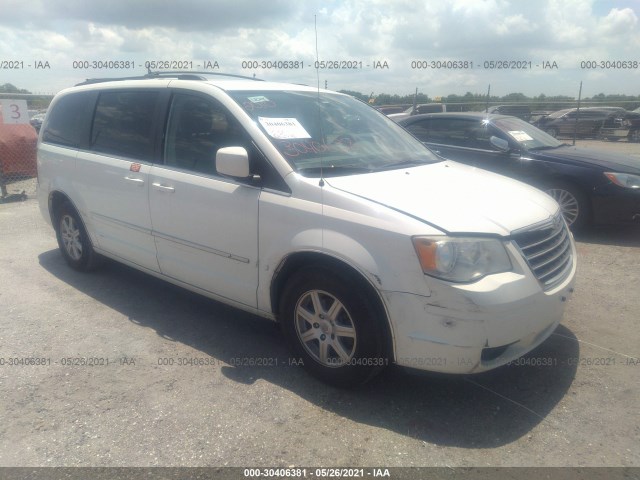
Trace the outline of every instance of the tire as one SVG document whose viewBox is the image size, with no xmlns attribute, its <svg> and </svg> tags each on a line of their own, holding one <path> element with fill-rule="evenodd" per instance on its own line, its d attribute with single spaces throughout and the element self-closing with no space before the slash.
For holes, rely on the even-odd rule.
<svg viewBox="0 0 640 480">
<path fill-rule="evenodd" d="M 558 136 L 558 130 L 555 128 L 549 128 L 545 130 L 545 132 L 555 138 L 559 137 Z"/>
<path fill-rule="evenodd" d="M 383 317 L 374 307 L 376 303 L 366 293 L 368 289 L 351 276 L 338 274 L 320 265 L 306 267 L 294 273 L 288 281 L 281 299 L 280 319 L 283 332 L 295 354 L 303 360 L 304 367 L 312 374 L 326 383 L 343 388 L 356 386 L 364 383 L 381 371 L 389 363 L 385 350 L 386 330 Z"/>
<path fill-rule="evenodd" d="M 562 213 L 568 226 L 575 231 L 586 227 L 590 222 L 590 214 L 591 216 L 590 206 L 587 197 L 578 187 L 566 182 L 558 182 L 545 187 L 543 190 L 559 203 Z"/>
<path fill-rule="evenodd" d="M 56 213 L 56 224 L 55 222 L 56 235 L 61 253 L 67 263 L 76 270 L 81 271 L 91 271 L 100 265 L 102 259 L 93 249 L 92 245 L 82 221 L 79 215 L 75 209 L 69 202 L 66 202 L 59 207 Z"/>
</svg>

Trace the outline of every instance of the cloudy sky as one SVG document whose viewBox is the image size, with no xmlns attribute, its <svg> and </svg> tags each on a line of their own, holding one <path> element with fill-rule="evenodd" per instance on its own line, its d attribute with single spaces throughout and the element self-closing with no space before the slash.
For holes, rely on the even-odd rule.
<svg viewBox="0 0 640 480">
<path fill-rule="evenodd" d="M 640 0 L 367 0 L 170 0 L 0 0 L 0 84 L 8 83 L 40 93 L 53 93 L 87 78 L 144 74 L 146 62 L 169 62 L 168 66 L 185 66 L 192 69 L 214 68 L 220 72 L 259 76 L 265 79 L 317 85 L 315 20 L 317 24 L 318 58 L 327 63 L 319 72 L 320 84 L 334 90 L 346 89 L 363 92 L 408 94 L 416 90 L 431 96 L 486 92 L 489 83 L 493 95 L 521 92 L 530 96 L 542 94 L 577 96 L 580 82 L 584 81 L 583 97 L 600 93 L 640 95 Z M 126 68 L 115 71 L 113 61 Z M 284 70 L 282 61 L 295 68 Z M 497 66 L 522 67 L 504 69 Z"/>
</svg>

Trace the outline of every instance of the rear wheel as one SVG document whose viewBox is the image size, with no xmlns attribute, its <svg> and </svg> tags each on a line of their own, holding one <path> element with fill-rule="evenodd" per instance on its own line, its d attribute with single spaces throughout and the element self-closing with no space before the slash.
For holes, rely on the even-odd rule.
<svg viewBox="0 0 640 480">
<path fill-rule="evenodd" d="M 367 288 L 360 288 L 354 279 L 319 266 L 303 268 L 291 276 L 282 297 L 281 320 L 283 331 L 293 350 L 303 361 L 305 368 L 311 373 L 327 383 L 342 387 L 356 386 L 369 380 L 389 362 L 384 352 L 385 331 L 382 317 L 366 293 Z"/>
<path fill-rule="evenodd" d="M 80 271 L 88 271 L 93 269 L 99 265 L 101 259 L 99 255 L 94 251 L 83 224 L 77 212 L 70 203 L 66 202 L 58 209 L 56 216 L 56 234 L 60 250 L 66 262 L 73 268 Z"/>
</svg>

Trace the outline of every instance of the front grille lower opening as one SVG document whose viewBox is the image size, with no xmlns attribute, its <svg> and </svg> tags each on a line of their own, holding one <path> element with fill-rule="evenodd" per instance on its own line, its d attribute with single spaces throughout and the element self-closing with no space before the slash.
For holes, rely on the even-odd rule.
<svg viewBox="0 0 640 480">
<path fill-rule="evenodd" d="M 481 355 L 481 360 L 483 363 L 492 361 L 496 359 L 502 355 L 507 349 L 511 345 L 503 345 L 505 346 L 483 348 Z"/>
</svg>

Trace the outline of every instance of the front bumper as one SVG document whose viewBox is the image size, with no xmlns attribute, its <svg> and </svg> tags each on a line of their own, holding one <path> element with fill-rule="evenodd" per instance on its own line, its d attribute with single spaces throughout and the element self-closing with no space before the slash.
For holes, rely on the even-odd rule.
<svg viewBox="0 0 640 480">
<path fill-rule="evenodd" d="M 383 292 L 394 332 L 395 360 L 398 365 L 426 370 L 450 373 L 476 373 L 496 368 L 520 357 L 533 349 L 549 337 L 561 321 L 565 306 L 573 291 L 576 267 L 575 256 L 575 247 L 572 242 L 573 265 L 570 274 L 558 285 L 546 292 L 531 273 L 523 258 L 514 250 L 510 250 L 515 271 L 489 276 L 472 284 L 430 283 L 431 297 L 401 292 Z"/>
<path fill-rule="evenodd" d="M 636 224 L 640 223 L 640 189 L 623 188 L 615 185 L 609 184 L 595 189 L 592 195 L 594 224 Z"/>
</svg>

